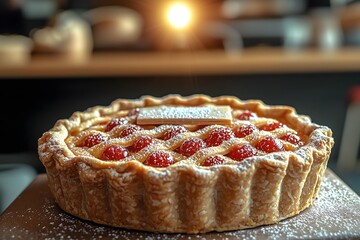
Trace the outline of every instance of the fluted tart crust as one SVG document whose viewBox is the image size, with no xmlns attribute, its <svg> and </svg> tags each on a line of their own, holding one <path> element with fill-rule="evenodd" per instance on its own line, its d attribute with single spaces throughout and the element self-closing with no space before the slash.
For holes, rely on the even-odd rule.
<svg viewBox="0 0 360 240">
<path fill-rule="evenodd" d="M 162 98 L 146 96 L 136 100 L 117 99 L 109 107 L 97 106 L 82 112 L 76 112 L 68 119 L 59 120 L 52 129 L 44 133 L 38 142 L 38 151 L 40 159 L 46 168 L 50 190 L 59 206 L 65 211 L 75 216 L 98 223 L 123 228 L 156 232 L 183 233 L 236 230 L 276 223 L 284 219 L 298 214 L 312 204 L 317 196 L 333 144 L 332 132 L 329 128 L 312 123 L 309 117 L 297 114 L 293 108 L 286 106 L 269 106 L 258 100 L 243 101 L 231 96 L 211 97 L 203 95 L 185 97 L 170 95 Z M 148 125 L 137 125 L 138 110 L 158 106 L 173 107 L 230 106 L 233 123 L 226 125 L 213 124 L 207 125 L 184 125 L 185 130 L 170 137 L 165 137 L 174 126 L 170 124 Z M 150 164 L 149 157 L 159 151 L 170 157 L 172 162 L 163 166 Z M 210 139 L 215 129 L 228 129 L 231 134 L 220 142 L 212 144 Z M 104 152 L 110 145 L 120 147 L 123 151 L 119 160 L 109 159 Z M 183 147 L 185 140 L 197 138 L 201 147 L 188 154 L 188 148 Z M 139 149 L 134 147 L 142 136 L 153 139 L 151 143 Z M 277 149 L 272 149 L 261 141 L 269 137 L 276 142 Z M 243 125 L 253 125 L 253 129 L 244 136 L 238 132 Z M 109 127 L 115 118 L 125 120 L 119 124 Z M 206 163 L 214 155 L 220 162 Z M 290 134 L 297 137 L 296 141 L 285 137 Z M 277 126 L 268 128 L 269 123 Z M 94 140 L 93 135 L 101 136 Z M 128 131 L 132 127 L 136 130 Z"/>
</svg>

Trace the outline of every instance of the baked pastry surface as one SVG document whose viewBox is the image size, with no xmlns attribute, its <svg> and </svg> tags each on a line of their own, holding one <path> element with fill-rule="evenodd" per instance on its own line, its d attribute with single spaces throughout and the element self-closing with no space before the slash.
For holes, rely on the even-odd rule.
<svg viewBox="0 0 360 240">
<path fill-rule="evenodd" d="M 82 112 L 76 112 L 68 119 L 59 120 L 52 129 L 44 133 L 38 142 L 38 150 L 40 159 L 46 168 L 50 190 L 59 206 L 65 211 L 80 218 L 107 225 L 131 229 L 158 232 L 191 233 L 245 229 L 267 224 L 272 224 L 298 214 L 312 204 L 317 196 L 333 145 L 332 132 L 328 127 L 317 125 L 306 116 L 298 115 L 293 108 L 286 106 L 269 106 L 257 100 L 243 101 L 231 96 L 211 97 L 203 95 L 185 97 L 170 95 L 162 98 L 145 96 L 137 100 L 117 99 L 108 107 L 97 106 Z M 138 125 L 137 119 L 143 109 L 154 107 L 183 107 L 188 108 L 226 106 L 230 108 L 232 120 L 230 124 L 186 124 L 178 125 L 168 124 Z"/>
</svg>

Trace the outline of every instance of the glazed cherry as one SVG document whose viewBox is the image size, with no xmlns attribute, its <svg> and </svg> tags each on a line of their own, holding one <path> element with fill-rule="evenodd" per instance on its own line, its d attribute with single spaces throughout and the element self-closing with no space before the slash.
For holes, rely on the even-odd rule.
<svg viewBox="0 0 360 240">
<path fill-rule="evenodd" d="M 285 125 L 281 124 L 283 123 L 277 122 L 269 122 L 259 128 L 262 130 L 267 131 L 272 131 Z"/>
<path fill-rule="evenodd" d="M 257 118 L 257 117 L 256 113 L 248 111 L 246 111 L 244 112 L 237 117 L 240 120 L 249 120 Z"/>
<path fill-rule="evenodd" d="M 166 131 L 163 138 L 165 141 L 170 139 L 181 133 L 186 132 L 187 130 L 186 128 L 182 126 L 175 125 L 170 128 L 170 129 Z"/>
<path fill-rule="evenodd" d="M 123 125 L 128 123 L 128 121 L 124 118 L 114 118 L 106 125 L 105 132 L 111 131 L 113 128 L 119 125 Z"/>
<path fill-rule="evenodd" d="M 145 160 L 144 164 L 149 166 L 156 167 L 166 167 L 174 163 L 174 160 L 172 156 L 168 153 L 162 151 L 158 151 L 150 154 L 150 156 Z"/>
<path fill-rule="evenodd" d="M 139 108 L 133 108 L 135 109 L 131 109 L 127 114 L 128 118 L 129 117 L 137 116 L 139 114 L 140 110 Z"/>
<path fill-rule="evenodd" d="M 137 152 L 144 148 L 148 146 L 153 142 L 153 138 L 149 136 L 142 136 L 136 140 L 133 146 L 133 151 L 136 152 Z"/>
<path fill-rule="evenodd" d="M 89 135 L 85 138 L 84 143 L 83 145 L 90 148 L 91 147 L 92 147 L 98 144 L 107 140 L 109 138 L 101 133 L 97 133 L 95 134 Z"/>
<path fill-rule="evenodd" d="M 236 133 L 235 131 L 235 136 L 239 138 L 241 138 L 246 137 L 246 136 L 251 134 L 252 133 L 256 130 L 256 127 L 252 124 L 245 124 L 243 125 L 237 129 Z"/>
<path fill-rule="evenodd" d="M 258 149 L 269 153 L 281 151 L 283 150 L 283 146 L 281 142 L 277 139 L 274 138 L 270 136 L 266 136 L 257 143 L 256 148 Z"/>
<path fill-rule="evenodd" d="M 208 147 L 221 145 L 220 144 L 224 141 L 226 141 L 234 137 L 236 137 L 235 136 L 231 129 L 225 127 L 221 127 L 212 131 L 208 137 L 205 142 Z"/>
<path fill-rule="evenodd" d="M 298 135 L 291 133 L 287 133 L 287 134 L 281 137 L 280 139 L 284 140 L 295 145 L 302 145 L 302 143 L 300 137 Z"/>
<path fill-rule="evenodd" d="M 185 140 L 180 147 L 179 152 L 181 154 L 187 157 L 189 157 L 191 156 L 201 149 L 206 147 L 206 145 L 204 141 L 202 139 L 198 138 L 192 138 Z"/>
<path fill-rule="evenodd" d="M 129 155 L 129 151 L 124 147 L 117 145 L 108 145 L 104 150 L 101 156 L 101 159 L 104 160 L 120 160 L 127 157 Z"/>
<path fill-rule="evenodd" d="M 142 129 L 142 128 L 136 125 L 130 125 L 132 126 L 127 126 L 126 128 L 121 131 L 120 136 L 121 137 L 125 137 L 137 131 L 143 130 Z"/>
<path fill-rule="evenodd" d="M 206 159 L 202 164 L 202 166 L 209 166 L 220 165 L 224 163 L 224 159 L 218 155 L 213 155 L 215 156 L 211 156 Z"/>
<path fill-rule="evenodd" d="M 245 159 L 246 158 L 254 156 L 257 154 L 257 149 L 252 146 L 248 144 L 244 144 L 246 145 L 238 145 L 234 146 L 231 150 L 227 155 L 229 157 L 234 160 L 239 161 L 241 161 Z"/>
</svg>

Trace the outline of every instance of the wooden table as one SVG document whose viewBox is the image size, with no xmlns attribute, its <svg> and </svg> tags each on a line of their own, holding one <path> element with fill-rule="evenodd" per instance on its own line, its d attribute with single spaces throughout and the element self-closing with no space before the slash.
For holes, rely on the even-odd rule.
<svg viewBox="0 0 360 240">
<path fill-rule="evenodd" d="M 0 64 L 0 78 L 44 78 L 75 77 L 138 76 L 169 76 L 218 75 L 241 74 L 282 73 L 343 72 L 356 71 L 360 71 L 360 48 L 346 48 L 328 52 L 314 49 L 306 49 L 299 51 L 286 51 L 280 48 L 255 48 L 253 49 L 246 49 L 240 53 L 229 54 L 219 50 L 186 52 L 139 52 L 131 53 L 101 52 L 95 53 L 90 57 L 83 59 L 72 58 L 67 56 L 38 55 L 33 57 L 29 63 L 12 66 L 4 64 Z"/>
<path fill-rule="evenodd" d="M 100 225 L 81 220 L 62 211 L 55 203 L 47 185 L 47 178 L 45 174 L 38 175 L 31 185 L 16 199 L 0 217 L 0 239 L 229 239 L 343 239 L 360 239 L 360 197 L 346 185 L 331 171 L 327 170 L 319 196 L 314 205 L 299 215 L 274 225 L 265 226 L 247 230 L 194 235 L 176 234 L 158 234 L 113 228 Z"/>
</svg>

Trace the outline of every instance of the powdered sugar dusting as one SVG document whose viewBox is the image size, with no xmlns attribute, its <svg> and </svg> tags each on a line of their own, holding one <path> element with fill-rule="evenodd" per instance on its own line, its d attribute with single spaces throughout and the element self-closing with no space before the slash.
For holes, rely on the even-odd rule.
<svg viewBox="0 0 360 240">
<path fill-rule="evenodd" d="M 232 119 L 231 108 L 228 106 L 215 106 L 181 107 L 159 106 L 161 107 L 156 107 L 142 108 L 139 113 L 137 120 L 137 124 L 197 124 L 201 125 L 210 124 L 232 124 Z"/>
<path fill-rule="evenodd" d="M 174 240 L 181 239 L 226 239 L 230 240 L 237 239 L 318 239 L 340 238 L 342 239 L 353 238 L 355 239 L 360 237 L 360 198 L 329 172 L 327 172 L 322 185 L 318 199 L 315 202 L 315 206 L 309 208 L 298 215 L 277 224 L 239 231 L 234 231 L 219 233 L 212 233 L 191 235 L 181 234 L 160 234 L 126 230 L 104 226 L 85 221 L 72 216 L 61 211 L 49 196 L 43 199 L 43 207 L 39 209 L 28 208 L 23 211 L 8 213 L 11 216 L 16 216 L 16 221 L 0 222 L 0 239 L 127 239 L 131 240 L 170 239 Z"/>
</svg>

